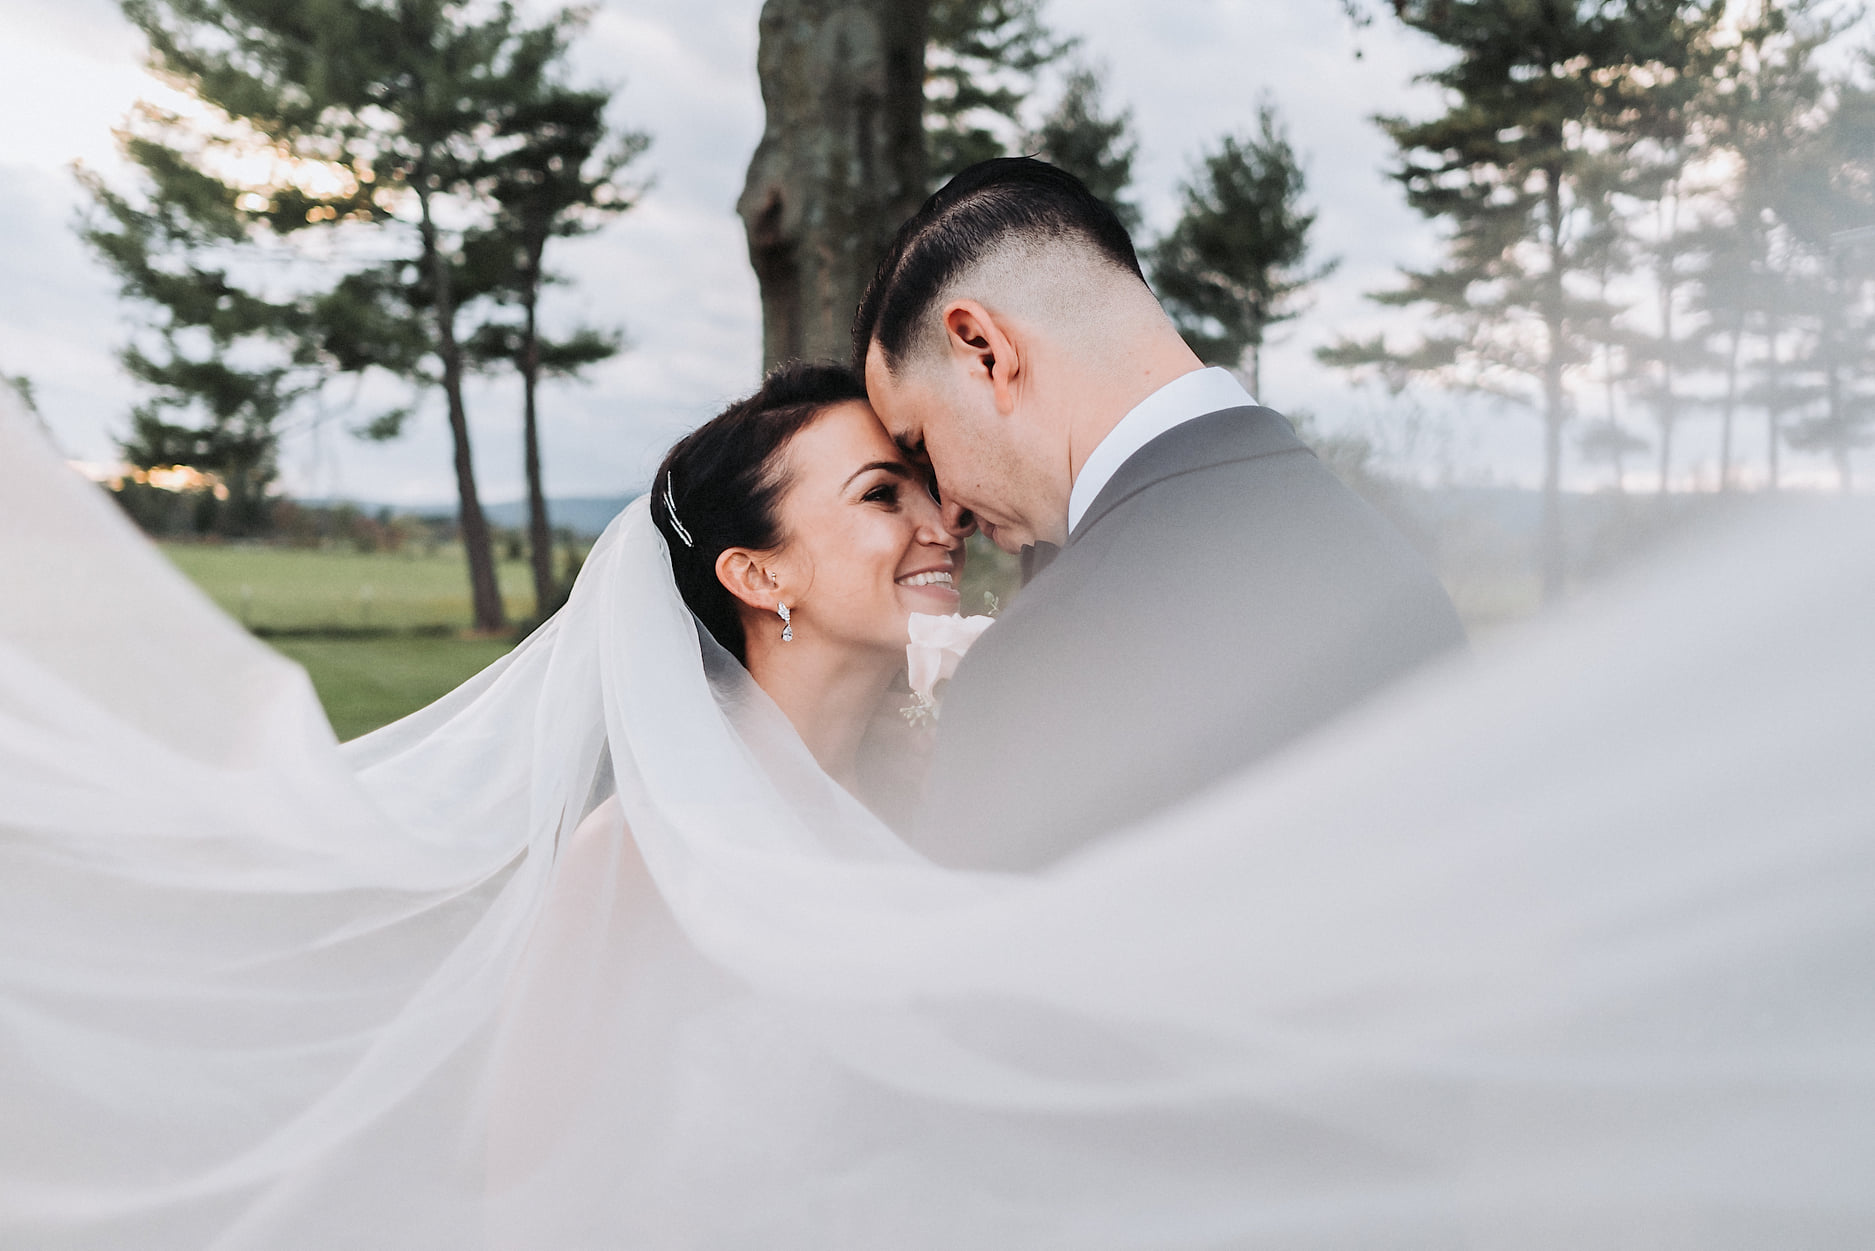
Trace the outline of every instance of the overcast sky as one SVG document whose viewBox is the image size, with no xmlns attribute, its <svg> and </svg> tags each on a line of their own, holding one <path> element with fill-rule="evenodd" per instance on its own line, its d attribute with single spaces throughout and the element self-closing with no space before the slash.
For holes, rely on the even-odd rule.
<svg viewBox="0 0 1875 1251">
<path fill-rule="evenodd" d="M 1370 120 L 1375 113 L 1427 113 L 1435 103 L 1412 75 L 1436 63 L 1437 51 L 1390 26 L 1354 31 L 1335 0 L 1051 0 L 1051 23 L 1084 39 L 1084 53 L 1105 71 L 1109 104 L 1130 107 L 1140 147 L 1136 189 L 1151 235 L 1172 219 L 1177 182 L 1220 133 L 1250 127 L 1262 93 L 1276 101 L 1307 164 L 1318 218 L 1316 256 L 1341 261 L 1304 318 L 1283 328 L 1263 367 L 1265 402 L 1373 436 L 1402 469 L 1475 481 L 1534 481 L 1538 468 L 1539 424 L 1526 413 L 1464 412 L 1433 392 L 1416 404 L 1357 391 L 1313 361 L 1312 349 L 1336 337 L 1389 324 L 1363 294 L 1390 285 L 1397 267 L 1436 256 L 1436 235 L 1405 208 L 1385 172 L 1389 147 Z M 550 318 L 624 327 L 634 346 L 582 384 L 554 384 L 544 400 L 546 477 L 553 495 L 610 495 L 641 484 L 671 440 L 756 383 L 760 364 L 758 295 L 733 206 L 763 122 L 755 72 L 757 0 L 606 0 L 578 50 L 580 74 L 620 85 L 614 117 L 653 136 L 644 167 L 657 181 L 640 206 L 594 237 L 561 245 L 550 263 L 578 280 L 550 293 Z M 74 159 L 122 179 L 110 132 L 137 100 L 161 90 L 141 69 L 142 43 L 111 0 L 0 0 L 0 273 L 0 370 L 32 379 L 45 417 L 71 457 L 109 462 L 136 394 L 112 357 L 129 325 L 108 277 L 74 237 Z M 342 385 L 330 391 L 327 420 L 291 437 L 283 452 L 283 484 L 295 494 L 409 503 L 445 502 L 454 490 L 440 397 L 431 396 L 405 438 L 388 445 L 360 443 L 345 431 L 368 415 Z M 514 499 L 521 490 L 518 399 L 510 386 L 487 384 L 470 393 L 478 474 L 486 500 Z M 1698 425 L 1684 438 L 1689 472 L 1715 458 Z"/>
</svg>

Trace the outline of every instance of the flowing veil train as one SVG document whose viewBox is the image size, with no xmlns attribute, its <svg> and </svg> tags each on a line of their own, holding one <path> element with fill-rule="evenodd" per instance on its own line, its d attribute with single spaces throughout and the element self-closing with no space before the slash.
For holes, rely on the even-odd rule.
<svg viewBox="0 0 1875 1251">
<path fill-rule="evenodd" d="M 566 608 L 507 658 L 437 704 L 357 742 L 336 746 L 304 675 L 215 611 L 17 416 L 0 412 L 0 1246 L 42 1249 L 1207 1247 L 1862 1248 L 1875 1236 L 1875 521 L 1852 506 L 1803 508 L 1732 531 L 1499 646 L 1425 674 L 1269 763 L 1038 876 L 969 874 L 931 867 L 827 779 L 739 666 L 699 640 L 642 505 L 627 510 L 595 547 Z"/>
</svg>

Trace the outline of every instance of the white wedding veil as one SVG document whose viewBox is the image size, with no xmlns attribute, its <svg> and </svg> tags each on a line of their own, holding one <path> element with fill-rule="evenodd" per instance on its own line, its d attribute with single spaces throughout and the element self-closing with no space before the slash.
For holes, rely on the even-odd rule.
<svg viewBox="0 0 1875 1251">
<path fill-rule="evenodd" d="M 600 539 L 566 607 L 509 656 L 440 702 L 357 742 L 336 746 L 304 674 L 217 612 L 16 414 L 0 415 L 0 1247 L 44 1249 L 629 1248 L 1862 1248 L 1875 1239 L 1875 522 L 1863 507 L 1810 507 L 1738 528 L 1503 644 L 1422 675 L 1272 761 L 1037 876 L 969 874 L 929 865 L 820 772 L 778 712 L 685 611 L 642 502 Z"/>
</svg>

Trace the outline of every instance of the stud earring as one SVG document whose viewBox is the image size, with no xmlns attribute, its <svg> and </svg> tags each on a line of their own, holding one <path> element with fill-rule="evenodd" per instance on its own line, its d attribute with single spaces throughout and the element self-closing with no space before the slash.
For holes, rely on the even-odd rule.
<svg viewBox="0 0 1875 1251">
<path fill-rule="evenodd" d="M 784 643 L 793 641 L 793 632 L 791 622 L 791 611 L 784 601 L 778 605 L 778 614 L 784 624 L 781 638 Z"/>
</svg>

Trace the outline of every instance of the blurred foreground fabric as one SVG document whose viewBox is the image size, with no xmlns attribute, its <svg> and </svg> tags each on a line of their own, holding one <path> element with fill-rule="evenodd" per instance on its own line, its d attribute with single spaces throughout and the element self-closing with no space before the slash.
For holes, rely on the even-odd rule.
<svg viewBox="0 0 1875 1251">
<path fill-rule="evenodd" d="M 301 672 L 214 610 L 16 415 L 0 421 L 0 1140 L 0 1246 L 41 1249 L 550 1248 L 1866 1248 L 1875 1238 L 1875 520 L 1866 507 L 1812 505 L 1711 538 L 1476 656 L 1423 675 L 1259 768 L 1039 876 L 960 873 L 923 862 L 819 773 L 777 712 L 721 654 L 700 646 L 641 503 L 592 552 L 568 608 L 506 659 L 433 707 L 339 749 Z"/>
</svg>

